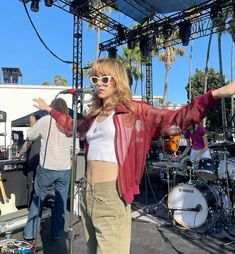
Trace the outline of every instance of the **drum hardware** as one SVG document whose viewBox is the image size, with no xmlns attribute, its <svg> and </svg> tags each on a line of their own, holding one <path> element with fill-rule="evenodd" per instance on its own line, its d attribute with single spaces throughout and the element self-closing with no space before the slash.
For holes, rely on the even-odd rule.
<svg viewBox="0 0 235 254">
<path fill-rule="evenodd" d="M 231 205 L 232 202 L 230 193 L 231 188 L 230 187 L 231 180 L 229 174 L 228 168 L 227 153 L 224 153 L 225 170 L 226 180 L 226 190 L 228 197 L 228 209 L 229 221 L 229 225 L 231 225 L 231 221 L 233 212 L 233 209 Z"/>
<path fill-rule="evenodd" d="M 182 166 L 177 162 L 173 162 L 169 160 L 165 160 L 167 161 L 160 161 L 154 164 L 160 168 L 160 173 L 161 179 L 165 179 L 164 178 L 166 174 L 167 189 L 168 193 L 175 184 L 176 182 L 176 176 L 177 172 L 181 172 L 182 170 Z"/>
<path fill-rule="evenodd" d="M 192 172 L 194 175 L 194 173 L 198 167 L 198 161 L 193 161 L 192 163 L 192 167 L 187 167 L 189 176 L 189 179 L 188 184 L 192 184 Z"/>
</svg>

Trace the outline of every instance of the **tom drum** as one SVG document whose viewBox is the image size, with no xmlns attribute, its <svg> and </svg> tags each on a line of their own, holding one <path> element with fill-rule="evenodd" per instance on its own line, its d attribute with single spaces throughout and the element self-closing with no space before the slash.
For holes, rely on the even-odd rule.
<svg viewBox="0 0 235 254">
<path fill-rule="evenodd" d="M 231 180 L 235 181 L 235 161 L 231 160 L 232 159 L 228 159 L 226 160 L 227 162 L 227 167 L 229 176 Z M 221 179 L 225 179 L 226 177 L 226 165 L 225 160 L 222 160 L 219 163 L 218 173 L 218 177 Z"/>
<path fill-rule="evenodd" d="M 203 158 L 199 160 L 198 165 L 196 172 L 196 175 L 200 178 L 202 178 L 209 181 L 215 181 L 217 179 L 218 169 L 218 162 L 209 158 Z"/>
</svg>

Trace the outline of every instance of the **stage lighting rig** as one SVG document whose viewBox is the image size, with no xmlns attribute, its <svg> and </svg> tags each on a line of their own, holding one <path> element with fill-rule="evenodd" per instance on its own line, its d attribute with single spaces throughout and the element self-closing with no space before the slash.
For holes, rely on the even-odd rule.
<svg viewBox="0 0 235 254">
<path fill-rule="evenodd" d="M 45 6 L 50 7 L 53 5 L 53 0 L 44 0 Z"/>
<path fill-rule="evenodd" d="M 31 11 L 36 12 L 40 11 L 39 10 L 39 0 L 32 0 L 31 3 L 30 7 Z"/>
<path fill-rule="evenodd" d="M 145 37 L 141 38 L 139 45 L 141 56 L 145 58 L 149 56 L 150 54 L 150 47 L 149 38 L 147 36 L 143 36 Z"/>
<path fill-rule="evenodd" d="M 117 25 L 117 30 L 118 34 L 117 32 L 117 38 L 118 42 L 121 42 L 125 40 L 126 38 L 125 34 L 125 30 L 123 26 L 121 25 Z"/>
<path fill-rule="evenodd" d="M 188 20 L 186 21 L 184 21 L 178 24 L 179 28 L 179 36 L 181 40 L 183 46 L 188 46 L 190 39 L 191 33 L 191 29 L 192 25 L 190 21 Z"/>
<path fill-rule="evenodd" d="M 136 46 L 136 44 L 134 40 L 128 39 L 127 42 L 127 48 L 131 50 L 135 50 L 134 49 Z"/>
<path fill-rule="evenodd" d="M 81 17 L 85 17 L 86 16 L 90 13 L 90 9 L 89 2 L 88 0 L 73 0 L 72 2 L 71 0 L 70 8 L 70 12 L 74 14 L 78 13 Z"/>
<path fill-rule="evenodd" d="M 117 56 L 117 51 L 116 47 L 112 47 L 107 50 L 108 52 L 108 57 L 111 58 L 115 58 L 116 60 Z"/>
<path fill-rule="evenodd" d="M 164 39 L 169 39 L 171 37 L 172 33 L 172 26 L 169 24 L 164 24 L 163 27 L 163 31 L 162 32 Z"/>
<path fill-rule="evenodd" d="M 216 4 L 211 6 L 210 15 L 211 18 L 213 22 L 220 22 L 222 17 L 222 6 L 221 8 L 220 4 L 216 3 Z"/>
</svg>

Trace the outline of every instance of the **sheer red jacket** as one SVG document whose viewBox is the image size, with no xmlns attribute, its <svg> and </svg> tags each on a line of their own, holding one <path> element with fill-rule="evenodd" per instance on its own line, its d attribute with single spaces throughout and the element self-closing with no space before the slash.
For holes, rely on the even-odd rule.
<svg viewBox="0 0 235 254">
<path fill-rule="evenodd" d="M 198 122 L 204 117 L 207 110 L 215 104 L 217 100 L 213 98 L 211 90 L 203 95 L 197 97 L 190 103 L 177 110 L 170 110 L 154 108 L 146 103 L 141 101 L 131 101 L 133 107 L 132 110 L 122 104 L 118 104 L 115 109 L 115 113 L 113 119 L 116 131 L 115 140 L 115 150 L 119 168 L 118 179 L 118 188 L 120 196 L 128 203 L 132 202 L 135 194 L 139 194 L 139 186 L 143 173 L 146 157 L 150 147 L 152 137 L 177 135 L 181 133 L 191 125 Z M 68 136 L 71 136 L 73 132 L 73 121 L 71 117 L 63 114 L 53 109 L 50 114 L 56 120 L 58 129 Z M 77 120 L 77 135 L 79 138 L 84 137 L 95 118 Z"/>
</svg>

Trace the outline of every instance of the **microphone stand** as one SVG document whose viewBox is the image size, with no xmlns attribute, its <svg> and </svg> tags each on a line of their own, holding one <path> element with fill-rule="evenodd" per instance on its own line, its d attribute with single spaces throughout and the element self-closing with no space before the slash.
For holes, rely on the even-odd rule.
<svg viewBox="0 0 235 254">
<path fill-rule="evenodd" d="M 72 153 L 72 161 L 71 172 L 70 177 L 71 175 L 70 184 L 70 209 L 69 224 L 68 229 L 69 249 L 69 254 L 73 254 L 73 250 L 74 246 L 73 244 L 74 240 L 73 219 L 74 211 L 74 193 L 76 165 L 77 165 L 76 150 L 76 142 L 77 122 L 77 112 L 78 106 L 77 108 L 78 100 L 78 94 L 74 93 L 72 98 L 73 104 L 72 102 L 73 116 L 73 131 L 72 136 L 73 140 Z"/>
</svg>

